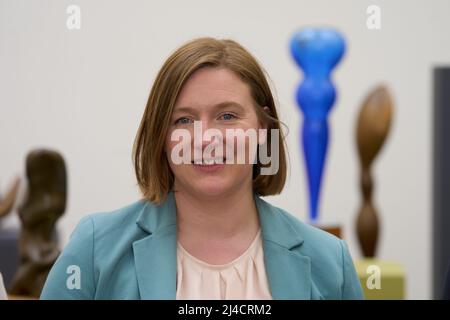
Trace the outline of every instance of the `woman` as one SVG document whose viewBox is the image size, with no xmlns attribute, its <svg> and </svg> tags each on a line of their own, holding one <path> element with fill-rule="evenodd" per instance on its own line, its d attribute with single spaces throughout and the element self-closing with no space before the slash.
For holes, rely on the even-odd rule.
<svg viewBox="0 0 450 320">
<path fill-rule="evenodd" d="M 329 234 L 303 223 L 288 213 L 264 201 L 261 197 L 281 193 L 285 182 L 286 162 L 283 135 L 277 135 L 280 125 L 273 97 L 261 67 L 245 49 L 234 41 L 200 38 L 183 45 L 170 56 L 161 69 L 152 88 L 136 139 L 133 152 L 137 180 L 143 195 L 142 200 L 113 212 L 96 214 L 82 219 L 49 275 L 41 297 L 45 299 L 77 298 L 84 299 L 356 299 L 362 297 L 362 290 L 345 243 Z M 271 150 L 270 163 L 260 159 L 262 149 Z M 243 151 L 249 161 L 238 162 Z M 254 145 L 254 137 L 247 132 L 260 132 Z M 209 137 L 199 132 L 199 128 L 210 132 Z M 237 134 L 227 136 L 230 131 Z"/>
</svg>

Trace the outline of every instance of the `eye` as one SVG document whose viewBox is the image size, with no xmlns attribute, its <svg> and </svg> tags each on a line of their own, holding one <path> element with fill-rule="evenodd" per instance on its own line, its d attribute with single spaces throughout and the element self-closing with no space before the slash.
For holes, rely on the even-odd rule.
<svg viewBox="0 0 450 320">
<path fill-rule="evenodd" d="M 178 119 L 175 122 L 175 124 L 187 124 L 191 123 L 191 120 L 190 119 L 185 117 L 182 117 Z"/>
<path fill-rule="evenodd" d="M 219 118 L 220 119 L 227 120 L 231 120 L 236 118 L 236 116 L 230 113 L 224 113 L 226 114 L 222 114 Z"/>
</svg>

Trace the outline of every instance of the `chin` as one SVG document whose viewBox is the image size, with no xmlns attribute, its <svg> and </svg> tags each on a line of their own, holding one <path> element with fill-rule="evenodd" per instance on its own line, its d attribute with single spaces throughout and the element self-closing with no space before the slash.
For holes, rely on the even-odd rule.
<svg viewBox="0 0 450 320">
<path fill-rule="evenodd" d="M 230 191 L 230 187 L 222 184 L 220 183 L 202 183 L 202 184 L 195 187 L 199 192 L 200 193 L 205 196 L 220 196 L 229 191 Z"/>
</svg>

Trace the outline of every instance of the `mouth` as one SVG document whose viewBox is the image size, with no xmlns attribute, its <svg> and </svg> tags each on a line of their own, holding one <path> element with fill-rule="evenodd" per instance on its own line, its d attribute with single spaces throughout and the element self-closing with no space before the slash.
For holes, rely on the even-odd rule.
<svg viewBox="0 0 450 320">
<path fill-rule="evenodd" d="M 224 164 L 226 163 L 226 159 L 224 158 L 213 158 L 209 159 L 203 159 L 193 160 L 191 163 L 195 165 L 204 166 L 210 166 L 220 164 Z"/>
</svg>

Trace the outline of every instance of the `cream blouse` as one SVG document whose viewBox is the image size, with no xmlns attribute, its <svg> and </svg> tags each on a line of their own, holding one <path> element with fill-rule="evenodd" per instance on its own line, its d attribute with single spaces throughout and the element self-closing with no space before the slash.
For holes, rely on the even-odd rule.
<svg viewBox="0 0 450 320">
<path fill-rule="evenodd" d="M 187 299 L 215 300 L 222 299 L 258 299 L 265 300 L 272 299 L 264 264 L 261 234 L 261 230 L 259 230 L 256 237 L 246 251 L 240 256 L 234 260 L 226 264 L 218 265 L 209 264 L 196 258 L 187 252 L 178 241 L 177 250 L 177 286 L 176 299 L 180 300 Z"/>
</svg>

